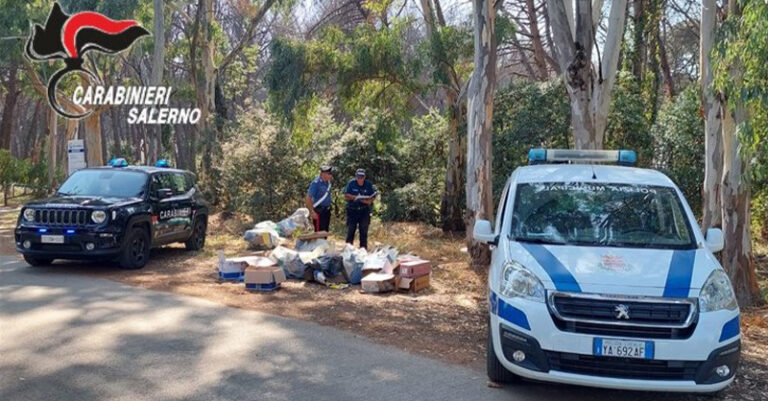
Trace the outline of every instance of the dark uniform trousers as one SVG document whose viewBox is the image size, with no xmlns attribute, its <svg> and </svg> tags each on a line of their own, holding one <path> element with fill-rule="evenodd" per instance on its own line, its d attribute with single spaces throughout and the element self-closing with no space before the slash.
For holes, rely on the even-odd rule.
<svg viewBox="0 0 768 401">
<path fill-rule="evenodd" d="M 358 208 L 360 209 L 352 208 L 347 208 L 347 231 L 346 242 L 353 245 L 356 230 L 359 226 L 360 236 L 360 247 L 367 249 L 368 228 L 370 223 L 371 214 L 370 216 L 370 207 Z"/>
<path fill-rule="evenodd" d="M 314 221 L 315 227 L 315 231 L 329 231 L 330 222 L 331 218 L 331 206 L 327 207 L 318 207 L 314 209 L 317 214 L 319 218 Z"/>
</svg>

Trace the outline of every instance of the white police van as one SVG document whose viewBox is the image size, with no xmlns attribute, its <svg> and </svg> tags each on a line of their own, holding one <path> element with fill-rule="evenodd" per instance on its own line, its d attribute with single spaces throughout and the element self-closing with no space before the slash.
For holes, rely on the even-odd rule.
<svg viewBox="0 0 768 401">
<path fill-rule="evenodd" d="M 523 378 L 562 383 L 631 390 L 717 392 L 733 382 L 740 354 L 739 310 L 730 281 L 713 254 L 723 248 L 723 232 L 711 227 L 704 236 L 680 190 L 668 177 L 658 171 L 631 167 L 637 160 L 634 151 L 586 151 L 534 149 L 529 152 L 530 165 L 516 169 L 508 179 L 501 198 L 494 227 L 486 219 L 475 222 L 474 239 L 490 244 L 493 250 L 489 278 L 489 304 L 488 375 L 493 381 L 508 382 Z"/>
</svg>

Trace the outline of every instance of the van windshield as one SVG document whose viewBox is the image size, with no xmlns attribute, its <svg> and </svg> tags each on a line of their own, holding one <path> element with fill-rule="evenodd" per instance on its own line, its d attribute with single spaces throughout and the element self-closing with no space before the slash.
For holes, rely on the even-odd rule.
<svg viewBox="0 0 768 401">
<path fill-rule="evenodd" d="M 519 184 L 516 189 L 511 234 L 514 240 L 524 242 L 594 246 L 633 247 L 671 249 L 695 249 L 694 237 L 679 197 L 673 188 L 657 186 L 572 182 L 560 183 L 543 183 Z"/>
<path fill-rule="evenodd" d="M 93 170 L 81 170 L 74 173 L 62 184 L 58 191 L 59 195 L 72 196 L 113 197 L 121 198 L 138 197 L 143 197 L 147 181 L 147 175 L 141 172 L 123 171 L 116 169 L 95 169 Z"/>
</svg>

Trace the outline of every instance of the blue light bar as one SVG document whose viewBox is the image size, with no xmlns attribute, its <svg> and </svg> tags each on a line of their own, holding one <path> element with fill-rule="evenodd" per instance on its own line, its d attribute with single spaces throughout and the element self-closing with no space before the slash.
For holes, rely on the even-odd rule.
<svg viewBox="0 0 768 401">
<path fill-rule="evenodd" d="M 530 149 L 528 155 L 529 163 L 534 164 L 541 163 L 547 160 L 547 153 L 546 149 L 536 148 L 534 149 Z"/>
<path fill-rule="evenodd" d="M 66 234 L 75 234 L 75 230 L 73 229 L 67 229 L 66 232 Z"/>
<path fill-rule="evenodd" d="M 48 230 L 45 228 L 41 228 L 37 230 L 39 231 L 37 232 L 42 233 L 46 233 Z"/>
<path fill-rule="evenodd" d="M 161 159 L 157 161 L 155 165 L 156 167 L 165 168 L 169 168 L 170 166 L 170 164 L 168 160 L 166 159 Z"/>
<path fill-rule="evenodd" d="M 109 166 L 114 167 L 126 167 L 129 165 L 125 158 L 114 158 L 109 161 Z"/>
<path fill-rule="evenodd" d="M 619 150 L 618 159 L 618 163 L 624 165 L 635 165 L 637 162 L 637 156 L 635 151 L 631 150 Z"/>
<path fill-rule="evenodd" d="M 530 150 L 528 154 L 529 164 L 538 164 L 547 162 L 552 163 L 617 163 L 621 165 L 634 165 L 637 161 L 637 156 L 635 152 L 631 150 L 582 150 L 560 149 L 545 149 L 538 148 Z"/>
</svg>

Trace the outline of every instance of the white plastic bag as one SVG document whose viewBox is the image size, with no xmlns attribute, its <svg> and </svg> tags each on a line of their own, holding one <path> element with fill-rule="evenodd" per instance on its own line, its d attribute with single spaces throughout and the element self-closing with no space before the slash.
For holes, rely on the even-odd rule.
<svg viewBox="0 0 768 401">
<path fill-rule="evenodd" d="M 312 227 L 309 217 L 309 210 L 306 208 L 299 208 L 291 216 L 277 223 L 277 230 L 280 235 L 287 238 L 292 236 L 294 232 L 298 229 L 306 230 Z"/>
</svg>

